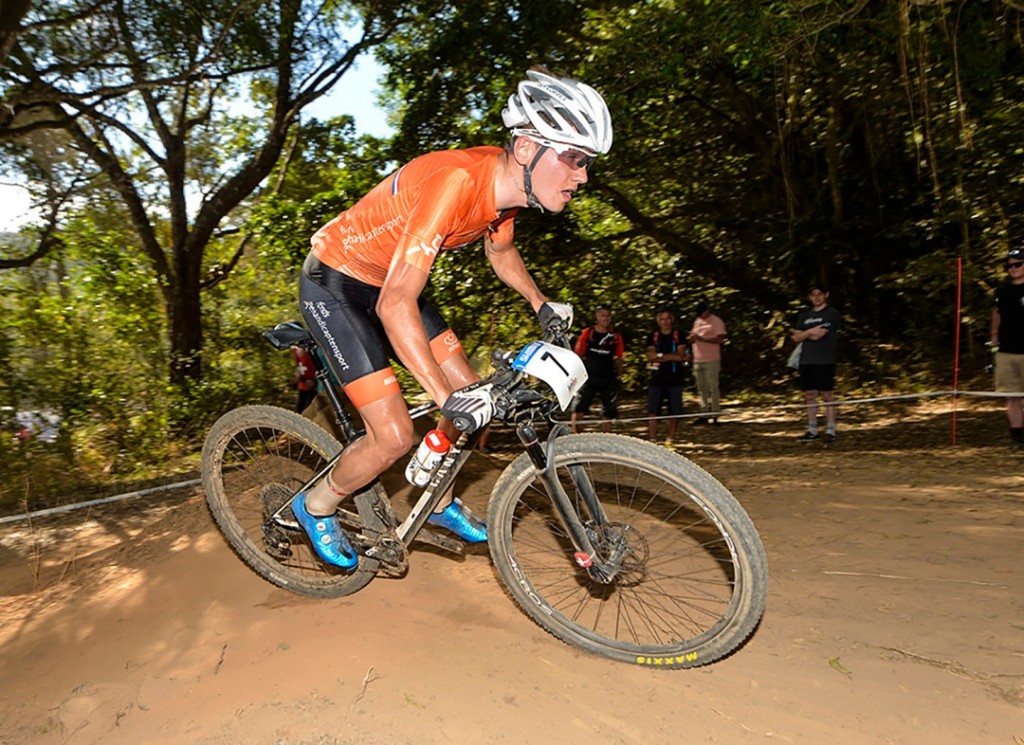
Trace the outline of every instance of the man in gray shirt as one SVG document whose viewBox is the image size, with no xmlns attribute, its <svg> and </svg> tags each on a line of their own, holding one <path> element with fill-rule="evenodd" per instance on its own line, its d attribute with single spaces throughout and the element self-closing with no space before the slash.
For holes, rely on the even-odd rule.
<svg viewBox="0 0 1024 745">
<path fill-rule="evenodd" d="M 819 439 L 818 424 L 818 396 L 825 403 L 826 425 L 825 442 L 833 442 L 836 438 L 837 407 L 831 404 L 834 400 L 834 385 L 836 366 L 838 333 L 840 326 L 840 314 L 828 304 L 829 291 L 822 284 L 811 286 L 809 293 L 810 306 L 801 312 L 797 317 L 792 334 L 793 341 L 801 345 L 799 372 L 800 384 L 807 407 L 807 431 L 799 439 L 806 442 Z"/>
</svg>

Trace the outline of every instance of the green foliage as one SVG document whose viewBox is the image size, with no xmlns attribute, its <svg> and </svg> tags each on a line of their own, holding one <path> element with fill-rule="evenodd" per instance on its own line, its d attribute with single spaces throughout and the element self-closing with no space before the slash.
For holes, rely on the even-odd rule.
<svg viewBox="0 0 1024 745">
<path fill-rule="evenodd" d="M 696 296 L 717 297 L 732 329 L 740 380 L 765 386 L 777 378 L 786 329 L 776 321 L 812 280 L 827 280 L 856 340 L 844 346 L 852 374 L 874 379 L 897 349 L 902 373 L 948 371 L 955 307 L 955 256 L 964 256 L 969 279 L 964 299 L 972 331 L 984 326 L 989 299 L 978 279 L 992 276 L 996 259 L 1019 232 L 1008 220 L 1020 203 L 1020 121 L 1021 50 L 1017 12 L 1006 4 L 804 3 L 662 1 L 658 2 L 553 4 L 537 15 L 508 13 L 486 3 L 465 12 L 438 15 L 388 43 L 384 55 L 404 117 L 397 148 L 404 154 L 457 141 L 502 141 L 499 109 L 524 68 L 540 60 L 562 67 L 604 92 L 616 125 L 614 150 L 594 168 L 587 200 L 573 203 L 573 216 L 552 229 L 517 228 L 520 241 L 549 286 L 588 304 L 599 294 L 616 298 L 620 323 L 644 327 L 647 315 L 631 305 L 638 283 L 645 297 L 689 307 Z M 974 346 L 968 346 L 968 365 L 987 362 Z M 575 272 L 558 271 L 559 260 L 574 264 Z M 454 40 L 469 37 L 476 43 L 459 46 Z"/>
<path fill-rule="evenodd" d="M 777 391 L 783 381 L 790 315 L 803 303 L 808 282 L 826 280 L 844 319 L 841 376 L 848 390 L 948 385 L 955 332 L 956 259 L 963 259 L 963 374 L 977 373 L 988 360 L 981 345 L 1001 256 L 1024 235 L 1017 222 L 1024 203 L 1024 74 L 1019 11 L 1008 3 L 825 2 L 728 0 L 399 2 L 328 3 L 262 3 L 236 16 L 236 5 L 144 1 L 119 28 L 115 4 L 101 2 L 90 22 L 32 27 L 0 80 L 10 100 L 69 81 L 91 91 L 143 71 L 168 83 L 147 100 L 146 89 L 110 90 L 93 103 L 112 119 L 93 118 L 87 134 L 107 142 L 140 196 L 151 235 L 140 228 L 130 200 L 110 197 L 116 174 L 83 166 L 82 140 L 55 133 L 4 141 L 6 168 L 29 174 L 40 198 L 72 192 L 89 197 L 65 203 L 58 247 L 32 267 L 1 277 L 0 387 L 6 407 L 49 400 L 66 421 L 60 445 L 83 473 L 128 474 L 154 467 L 177 448 L 170 424 L 183 422 L 194 445 L 213 416 L 239 402 L 291 400 L 290 361 L 259 338 L 260 329 L 297 316 L 295 281 L 312 232 L 363 195 L 396 164 L 430 149 L 505 142 L 500 111 L 526 68 L 539 62 L 581 78 L 603 92 L 613 114 L 616 141 L 565 214 L 522 213 L 516 220 L 516 241 L 544 291 L 576 306 L 579 328 L 589 322 L 596 304 L 608 304 L 630 344 L 630 383 L 643 386 L 642 340 L 657 307 L 669 304 L 687 329 L 696 300 L 707 297 L 730 328 L 723 384 L 726 390 Z M 346 117 L 268 130 L 314 72 L 346 46 L 341 18 L 386 33 L 377 57 L 387 66 L 386 96 L 399 131 L 391 143 L 356 137 Z M 535 334 L 529 311 L 491 272 L 479 246 L 439 257 L 428 291 L 482 368 L 493 348 L 514 348 Z M 202 356 L 202 373 L 176 389 L 162 382 L 174 363 L 182 314 L 199 306 L 201 330 L 190 342 Z M 194 239 L 196 224 L 212 229 L 225 216 L 244 229 L 239 235 Z M 261 176 L 227 193 L 219 188 L 268 152 Z M 146 101 L 150 119 L 137 138 L 107 129 L 111 121 L 138 123 Z M 32 18 L 68 16 L 79 4 L 40 2 Z M 296 73 L 283 88 L 277 67 L 285 49 Z M 188 211 L 185 195 L 203 195 L 199 214 Z M 28 238 L 3 257 L 26 255 Z M 16 461 L 25 449 L 0 451 Z M 224 101 L 251 101 L 245 110 Z"/>
</svg>

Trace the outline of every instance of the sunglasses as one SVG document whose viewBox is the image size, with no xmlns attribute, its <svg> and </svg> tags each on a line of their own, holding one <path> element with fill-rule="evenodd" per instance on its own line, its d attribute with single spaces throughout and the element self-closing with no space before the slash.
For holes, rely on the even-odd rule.
<svg viewBox="0 0 1024 745">
<path fill-rule="evenodd" d="M 598 156 L 564 143 L 560 143 L 532 136 L 526 135 L 529 139 L 545 147 L 549 148 L 555 152 L 558 160 L 567 166 L 573 169 L 589 169 L 594 163 Z"/>
<path fill-rule="evenodd" d="M 1007 267 L 1012 269 L 1016 269 L 1021 267 L 1024 266 L 1024 262 L 1008 262 Z"/>
</svg>

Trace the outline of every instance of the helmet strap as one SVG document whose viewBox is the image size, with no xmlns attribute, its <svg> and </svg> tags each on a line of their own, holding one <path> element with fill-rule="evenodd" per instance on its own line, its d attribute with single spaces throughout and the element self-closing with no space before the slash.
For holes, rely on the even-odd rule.
<svg viewBox="0 0 1024 745">
<path fill-rule="evenodd" d="M 531 208 L 537 208 L 543 212 L 545 211 L 543 207 L 533 194 L 532 185 L 532 171 L 539 161 L 543 154 L 549 147 L 541 145 L 532 161 L 529 165 L 524 165 L 524 172 L 523 176 L 524 188 L 527 200 L 527 206 Z"/>
</svg>

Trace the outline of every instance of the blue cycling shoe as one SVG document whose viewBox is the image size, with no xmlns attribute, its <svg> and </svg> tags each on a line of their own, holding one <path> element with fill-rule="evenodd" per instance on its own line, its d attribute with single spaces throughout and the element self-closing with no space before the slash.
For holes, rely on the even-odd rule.
<svg viewBox="0 0 1024 745">
<path fill-rule="evenodd" d="M 291 506 L 297 520 L 310 539 L 317 554 L 322 560 L 330 564 L 346 569 L 353 569 L 358 564 L 358 556 L 341 526 L 336 514 L 324 517 L 311 515 L 305 507 L 305 492 L 299 492 L 292 500 Z"/>
<path fill-rule="evenodd" d="M 440 513 L 432 513 L 428 519 L 428 523 L 440 526 L 454 533 L 464 540 L 470 543 L 480 543 L 488 540 L 486 523 L 476 518 L 457 498 Z"/>
</svg>

